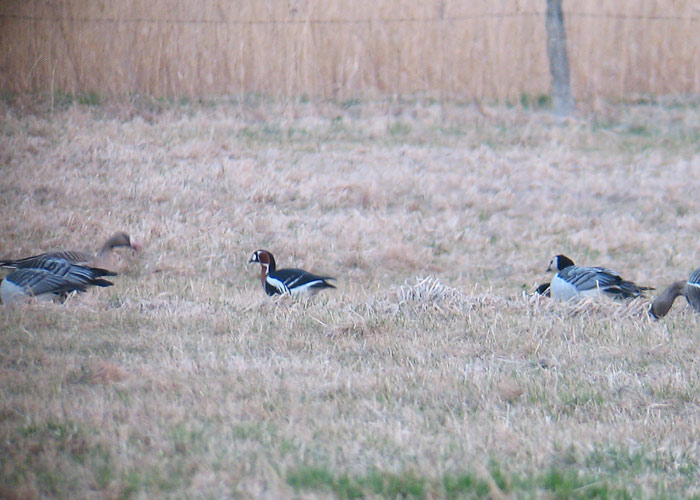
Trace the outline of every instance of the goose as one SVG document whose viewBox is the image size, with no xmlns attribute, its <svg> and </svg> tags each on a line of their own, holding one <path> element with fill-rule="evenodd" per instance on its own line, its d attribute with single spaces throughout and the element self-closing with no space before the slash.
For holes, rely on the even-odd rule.
<svg viewBox="0 0 700 500">
<path fill-rule="evenodd" d="M 46 259 L 57 258 L 63 259 L 73 264 L 82 266 L 113 270 L 115 266 L 113 252 L 115 248 L 122 247 L 128 247 L 135 251 L 142 250 L 142 245 L 134 240 L 125 232 L 118 232 L 108 239 L 104 244 L 98 253 L 94 255 L 86 252 L 69 250 L 56 250 L 20 259 L 12 260 L 0 260 L 0 267 L 14 269 L 41 267 L 42 261 Z"/>
<path fill-rule="evenodd" d="M 324 288 L 334 288 L 336 287 L 326 281 L 336 279 L 328 276 L 318 276 L 301 269 L 276 269 L 276 262 L 271 252 L 264 250 L 256 250 L 251 257 L 248 263 L 259 263 L 261 266 L 261 279 L 264 290 L 270 296 L 277 294 L 289 294 L 296 295 L 302 293 L 307 293 L 310 295 L 314 295 Z"/>
<path fill-rule="evenodd" d="M 88 286 L 108 287 L 114 284 L 102 277 L 107 276 L 113 276 L 117 274 L 103 269 L 81 266 L 59 258 L 44 258 L 38 267 L 19 267 L 6 276 L 0 283 L 0 299 L 3 304 L 10 305 L 33 297 L 42 300 L 50 300 L 60 297 L 64 297 L 71 292 L 85 292 Z"/>
<path fill-rule="evenodd" d="M 551 281 L 550 290 L 552 298 L 559 300 L 567 300 L 573 297 L 597 295 L 602 293 L 617 298 L 630 298 L 643 296 L 644 292 L 654 288 L 637 286 L 634 282 L 624 280 L 614 271 L 601 267 L 588 267 L 576 266 L 570 258 L 561 254 L 551 258 L 547 272 L 555 271 L 557 272 Z"/>
<path fill-rule="evenodd" d="M 668 286 L 662 294 L 655 298 L 650 308 L 649 312 L 651 316 L 657 319 L 665 316 L 671 308 L 675 300 L 679 296 L 683 295 L 694 310 L 700 312 L 700 267 L 692 272 L 687 281 L 683 280 L 677 281 Z"/>
<path fill-rule="evenodd" d="M 535 293 L 542 295 L 546 297 L 550 297 L 551 296 L 550 287 L 550 282 L 546 282 L 541 284 L 535 289 Z"/>
</svg>

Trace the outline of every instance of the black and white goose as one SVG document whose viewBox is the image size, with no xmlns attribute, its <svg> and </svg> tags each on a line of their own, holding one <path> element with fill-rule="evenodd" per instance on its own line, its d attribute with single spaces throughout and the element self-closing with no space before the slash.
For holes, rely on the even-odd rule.
<svg viewBox="0 0 700 500">
<path fill-rule="evenodd" d="M 578 296 L 595 296 L 603 294 L 617 298 L 631 298 L 643 296 L 645 291 L 654 288 L 646 287 L 641 287 L 630 281 L 623 280 L 617 272 L 601 267 L 588 267 L 576 266 L 572 260 L 564 255 L 557 255 L 551 259 L 547 271 L 557 271 L 550 283 L 550 292 L 553 299 L 566 300 Z"/>
<path fill-rule="evenodd" d="M 251 257 L 248 263 L 259 263 L 261 266 L 261 279 L 265 292 L 271 296 L 277 294 L 290 294 L 295 295 L 303 293 L 314 295 L 323 289 L 336 287 L 326 281 L 336 279 L 329 276 L 318 276 L 301 269 L 290 268 L 288 269 L 276 269 L 276 263 L 274 257 L 269 251 L 263 250 L 256 250 Z"/>
<path fill-rule="evenodd" d="M 136 251 L 140 251 L 143 245 L 133 240 L 126 232 L 118 232 L 108 239 L 97 254 L 92 254 L 87 252 L 70 250 L 56 250 L 24 258 L 13 260 L 12 259 L 0 260 L 0 267 L 11 269 L 17 269 L 41 267 L 42 262 L 46 259 L 62 259 L 70 263 L 77 265 L 102 269 L 106 269 L 111 271 L 115 270 L 116 265 L 114 261 L 114 249 L 121 247 L 126 247 Z"/>
<path fill-rule="evenodd" d="M 36 261 L 34 267 L 20 267 L 13 271 L 4 278 L 0 284 L 0 299 L 2 303 L 8 305 L 32 298 L 36 298 L 40 300 L 50 300 L 60 297 L 64 297 L 71 292 L 85 292 L 89 286 L 96 286 L 105 287 L 114 285 L 103 276 L 113 276 L 117 274 L 103 269 L 76 265 L 62 258 L 43 257 L 40 261 Z"/>
<path fill-rule="evenodd" d="M 665 316 L 671 308 L 676 298 L 681 295 L 685 297 L 687 301 L 695 311 L 700 312 L 700 267 L 692 272 L 687 281 L 683 280 L 675 282 L 668 286 L 666 290 L 654 300 L 649 311 L 650 315 L 658 319 Z"/>
</svg>

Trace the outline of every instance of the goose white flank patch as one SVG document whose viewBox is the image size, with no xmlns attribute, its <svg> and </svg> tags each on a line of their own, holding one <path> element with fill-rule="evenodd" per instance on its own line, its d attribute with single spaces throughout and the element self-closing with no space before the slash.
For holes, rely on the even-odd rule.
<svg viewBox="0 0 700 500">
<path fill-rule="evenodd" d="M 46 257 L 39 262 L 37 267 L 25 267 L 17 269 L 6 276 L 0 284 L 0 299 L 2 303 L 8 305 L 32 298 L 36 298 L 40 300 L 50 300 L 60 297 L 64 297 L 71 292 L 85 292 L 89 286 L 96 286 L 105 287 L 114 285 L 103 276 L 114 276 L 115 273 L 102 269 L 75 265 L 63 259 Z"/>
<path fill-rule="evenodd" d="M 649 287 L 641 287 L 630 281 L 624 280 L 617 272 L 601 267 L 590 267 L 576 266 L 572 260 L 564 255 L 557 255 L 551 259 L 547 271 L 557 271 L 551 282 L 550 291 L 552 298 L 559 300 L 566 300 L 578 296 L 596 296 L 603 294 L 616 298 L 631 298 L 643 296 L 645 291 L 653 289 Z"/>
<path fill-rule="evenodd" d="M 126 232 L 118 232 L 108 239 L 97 254 L 91 254 L 87 252 L 68 250 L 56 250 L 20 259 L 12 260 L 0 260 L 0 267 L 12 269 L 32 268 L 41 267 L 41 261 L 45 259 L 57 258 L 62 259 L 77 265 L 110 270 L 114 270 L 114 249 L 121 247 L 126 247 L 136 251 L 140 251 L 143 245 L 133 240 Z"/>
<path fill-rule="evenodd" d="M 326 288 L 336 288 L 327 281 L 336 279 L 329 276 L 318 276 L 301 269 L 290 268 L 288 269 L 276 269 L 276 263 L 274 257 L 269 251 L 263 250 L 256 250 L 251 257 L 248 263 L 259 263 L 261 266 L 261 279 L 263 287 L 266 293 L 271 296 L 277 294 L 290 294 L 295 295 L 303 293 L 313 295 Z"/>
<path fill-rule="evenodd" d="M 696 312 L 700 312 L 700 267 L 692 272 L 687 281 L 683 280 L 675 282 L 668 286 L 663 293 L 656 297 L 650 308 L 649 312 L 651 316 L 657 319 L 664 317 L 670 310 L 676 298 L 682 295 Z"/>
</svg>

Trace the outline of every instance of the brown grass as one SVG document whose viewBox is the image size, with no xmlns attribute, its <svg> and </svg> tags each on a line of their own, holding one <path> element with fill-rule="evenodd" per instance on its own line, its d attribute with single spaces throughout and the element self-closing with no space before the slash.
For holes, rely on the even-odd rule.
<svg viewBox="0 0 700 500">
<path fill-rule="evenodd" d="M 468 474 L 493 497 L 569 497 L 606 486 L 605 498 L 698 495 L 698 316 L 680 302 L 662 322 L 650 321 L 647 302 L 586 301 L 564 305 L 530 294 L 554 253 L 565 252 L 583 264 L 603 264 L 640 283 L 661 288 L 698 267 L 697 238 L 700 222 L 697 107 L 609 107 L 608 116 L 554 124 L 546 115 L 489 107 L 487 117 L 472 107 L 415 100 L 363 102 L 347 108 L 321 100 L 302 104 L 256 100 L 243 104 L 218 102 L 196 107 L 114 103 L 92 108 L 69 106 L 47 114 L 48 103 L 29 102 L 2 108 L 0 256 L 18 257 L 55 247 L 95 249 L 113 231 L 123 229 L 147 243 L 142 255 L 122 254 L 126 267 L 113 288 L 93 290 L 66 303 L 0 309 L 0 494 L 9 498 L 351 498 L 342 488 L 344 477 L 368 498 L 437 498 L 450 496 L 443 480 Z M 267 298 L 247 257 L 258 247 L 273 250 L 281 266 L 297 266 L 338 276 L 337 288 L 308 301 Z M 570 491 L 546 475 L 547 471 L 569 475 Z M 462 486 L 465 499 L 479 491 Z"/>
<path fill-rule="evenodd" d="M 101 2 L 66 0 L 59 2 L 15 0 L 0 3 L 0 88 L 4 90 L 122 95 L 135 93 L 169 97 L 258 93 L 279 96 L 309 95 L 341 98 L 426 92 L 440 98 L 451 97 L 510 100 L 550 93 L 544 29 L 545 1 L 487 2 L 367 0 L 270 2 L 250 0 L 232 5 L 220 0 L 177 2 L 172 0 Z M 589 101 L 646 94 L 663 95 L 698 94 L 700 77 L 697 7 L 693 1 L 656 1 L 628 0 L 624 2 L 564 2 L 574 93 L 576 98 Z"/>
</svg>

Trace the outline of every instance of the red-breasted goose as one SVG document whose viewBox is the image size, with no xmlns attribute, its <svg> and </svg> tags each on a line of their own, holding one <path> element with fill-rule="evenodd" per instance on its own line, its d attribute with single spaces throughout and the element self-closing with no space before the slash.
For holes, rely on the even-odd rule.
<svg viewBox="0 0 700 500">
<path fill-rule="evenodd" d="M 251 257 L 248 263 L 259 263 L 261 266 L 261 279 L 265 292 L 271 296 L 277 294 L 289 294 L 296 295 L 302 293 L 306 293 L 312 295 L 325 288 L 334 288 L 336 287 L 326 281 L 336 279 L 328 276 L 318 276 L 301 269 L 276 269 L 276 263 L 274 257 L 269 251 L 263 250 L 256 250 Z"/>
</svg>

